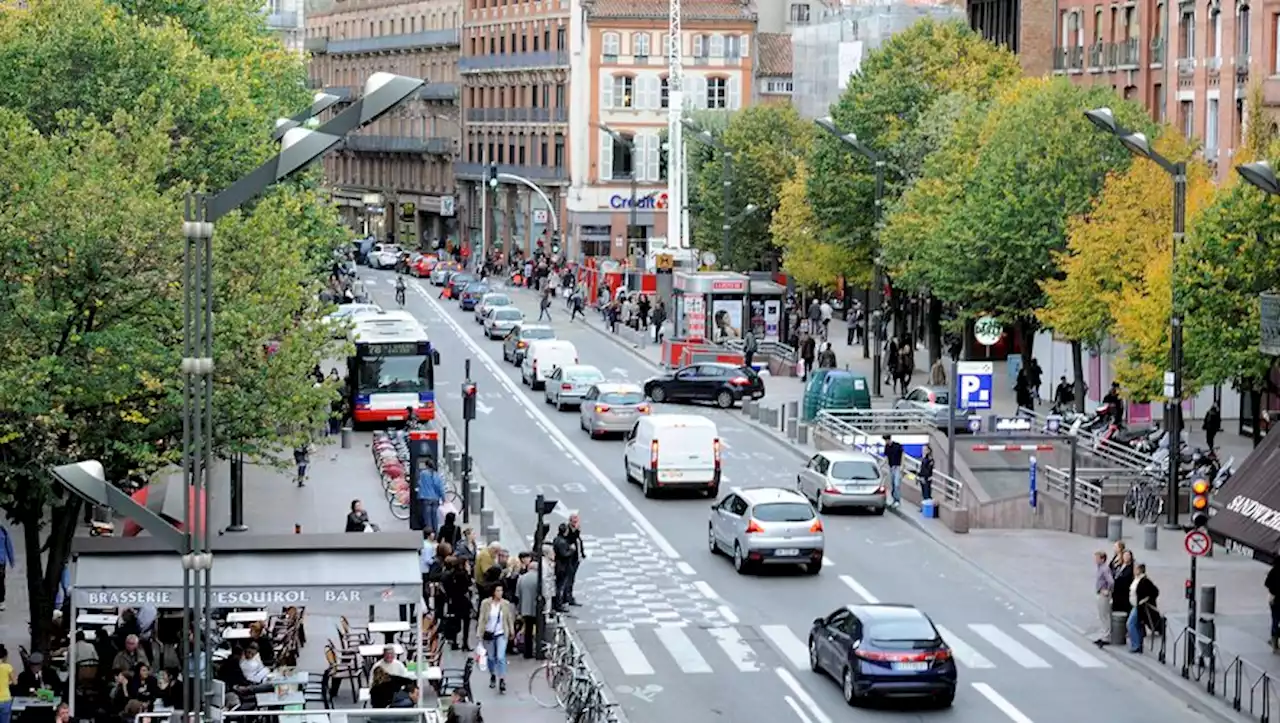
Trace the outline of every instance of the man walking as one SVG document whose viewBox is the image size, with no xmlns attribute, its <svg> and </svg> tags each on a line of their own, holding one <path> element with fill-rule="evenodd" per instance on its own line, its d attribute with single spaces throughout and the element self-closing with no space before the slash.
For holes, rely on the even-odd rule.
<svg viewBox="0 0 1280 723">
<path fill-rule="evenodd" d="M 523 637 L 522 653 L 524 658 L 531 659 L 535 657 L 535 645 L 538 633 L 537 628 L 537 611 L 539 590 L 537 584 L 538 568 L 541 562 L 537 559 L 532 559 L 517 581 L 516 588 L 517 602 L 522 623 Z"/>
<path fill-rule="evenodd" d="M 551 299 L 550 295 L 543 293 L 541 296 L 539 304 L 539 314 L 538 321 L 543 321 L 544 319 L 549 322 L 552 321 L 551 310 Z"/>
<path fill-rule="evenodd" d="M 567 523 L 560 523 L 557 534 L 552 543 L 554 566 L 555 591 L 553 603 L 553 609 L 557 612 L 566 612 L 567 598 L 567 593 L 574 552 L 573 547 L 568 538 L 568 527 Z"/>
<path fill-rule="evenodd" d="M 894 440 L 886 433 L 883 437 L 884 447 L 884 456 L 889 467 L 891 482 L 891 507 L 900 507 L 900 490 L 902 475 L 902 466 L 903 448 L 901 444 Z"/>
<path fill-rule="evenodd" d="M 0 525 L 0 611 L 5 610 L 5 603 L 7 595 L 6 575 L 8 567 L 16 567 L 16 561 L 13 542 L 7 527 Z"/>
<path fill-rule="evenodd" d="M 418 473 L 418 488 L 417 492 L 421 506 L 422 524 L 424 534 L 438 532 L 440 523 L 440 508 L 445 496 L 445 482 L 438 472 L 433 459 L 428 458 L 423 461 L 424 468 Z"/>
<path fill-rule="evenodd" d="M 566 536 L 570 543 L 572 552 L 564 602 L 573 606 L 581 605 L 576 599 L 574 592 L 574 587 L 578 570 L 582 560 L 586 558 L 584 549 L 580 523 L 580 518 L 578 514 L 572 514 L 569 519 L 569 528 Z"/>
<path fill-rule="evenodd" d="M 1114 575 L 1108 560 L 1107 552 L 1099 551 L 1094 553 L 1095 567 L 1095 603 L 1096 613 L 1100 626 L 1098 635 L 1094 640 L 1095 645 L 1102 647 L 1110 643 L 1112 599 L 1112 593 L 1114 586 Z"/>
<path fill-rule="evenodd" d="M 753 329 L 748 328 L 744 337 L 743 342 L 744 365 L 749 368 L 752 368 L 753 359 L 758 349 L 758 343 Z"/>
</svg>

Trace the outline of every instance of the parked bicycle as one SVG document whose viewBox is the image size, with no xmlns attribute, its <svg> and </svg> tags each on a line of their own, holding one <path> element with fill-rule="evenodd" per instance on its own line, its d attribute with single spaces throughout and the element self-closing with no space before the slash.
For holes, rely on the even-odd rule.
<svg viewBox="0 0 1280 723">
<path fill-rule="evenodd" d="M 1123 505 L 1123 514 L 1127 517 L 1134 518 L 1139 524 L 1147 524 L 1157 521 L 1164 512 L 1164 485 L 1149 478 L 1144 477 L 1134 482 L 1130 487 L 1126 494 Z"/>
</svg>

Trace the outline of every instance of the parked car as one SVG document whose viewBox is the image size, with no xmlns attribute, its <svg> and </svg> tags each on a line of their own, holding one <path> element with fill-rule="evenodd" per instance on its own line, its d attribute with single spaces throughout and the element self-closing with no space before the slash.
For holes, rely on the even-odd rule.
<svg viewBox="0 0 1280 723">
<path fill-rule="evenodd" d="M 578 406 L 586 394 L 596 383 L 604 381 L 604 374 L 597 368 L 590 365 L 568 365 L 557 367 L 548 374 L 544 388 L 545 402 L 555 405 L 558 411 L 562 411 L 569 406 Z"/>
<path fill-rule="evenodd" d="M 430 281 L 434 286 L 441 287 L 446 285 L 451 275 L 458 271 L 458 267 L 452 263 L 440 262 L 432 270 L 430 274 Z"/>
<path fill-rule="evenodd" d="M 424 278 L 430 275 L 438 263 L 438 258 L 433 254 L 419 254 L 416 259 L 411 261 L 410 271 L 415 276 L 419 278 Z"/>
<path fill-rule="evenodd" d="M 482 282 L 476 282 L 470 283 L 463 287 L 458 298 L 461 310 L 466 311 L 474 311 L 476 306 L 484 295 L 490 293 L 490 287 Z"/>
<path fill-rule="evenodd" d="M 368 254 L 369 266 L 376 269 L 391 269 L 396 267 L 400 260 L 403 252 L 399 246 L 392 244 L 375 244 L 372 251 Z"/>
<path fill-rule="evenodd" d="M 580 427 L 593 438 L 610 433 L 626 433 L 634 424 L 638 417 L 648 415 L 652 409 L 640 386 L 632 383 L 620 383 L 602 382 L 594 385 L 583 397 L 580 407 Z"/>
<path fill-rule="evenodd" d="M 466 286 L 476 281 L 476 277 L 468 273 L 458 272 L 450 275 L 445 285 L 444 297 L 451 299 L 457 299 Z"/>
<path fill-rule="evenodd" d="M 521 323 L 504 337 L 503 344 L 503 360 L 511 362 L 514 366 L 521 366 L 524 355 L 530 343 L 539 340 L 551 340 L 556 338 L 554 330 L 548 325 Z"/>
<path fill-rule="evenodd" d="M 523 322 L 523 313 L 513 306 L 501 306 L 489 308 L 483 323 L 484 329 L 487 339 L 501 339 L 517 326 Z"/>
<path fill-rule="evenodd" d="M 799 493 L 813 503 L 819 513 L 835 508 L 867 509 L 878 515 L 884 514 L 887 504 L 885 472 L 879 459 L 872 454 L 858 450 L 827 450 L 814 455 L 797 474 L 796 482 Z"/>
<path fill-rule="evenodd" d="M 735 488 L 711 508 L 708 543 L 712 554 L 731 554 L 735 571 L 744 575 L 754 567 L 766 565 L 801 565 L 808 574 L 815 575 L 822 571 L 825 537 L 823 524 L 810 503 L 795 491 L 781 488 Z"/>
<path fill-rule="evenodd" d="M 913 410 L 932 416 L 937 427 L 944 430 L 947 428 L 951 415 L 949 410 L 950 390 L 947 386 L 916 386 L 906 395 L 895 402 L 894 409 Z M 955 431 L 967 430 L 969 411 L 959 407 L 954 414 Z"/>
<path fill-rule="evenodd" d="M 708 362 L 690 365 L 644 382 L 645 394 L 656 403 L 704 401 L 715 402 L 720 408 L 729 408 L 744 399 L 759 399 L 765 397 L 765 388 L 763 380 L 755 370 L 748 367 L 721 363 Z"/>
</svg>

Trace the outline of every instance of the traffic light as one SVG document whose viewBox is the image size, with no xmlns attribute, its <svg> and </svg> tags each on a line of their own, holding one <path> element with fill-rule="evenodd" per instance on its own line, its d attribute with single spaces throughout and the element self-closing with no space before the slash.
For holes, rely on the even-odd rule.
<svg viewBox="0 0 1280 723">
<path fill-rule="evenodd" d="M 558 234 L 552 236 L 551 241 L 551 253 L 554 255 L 559 255 L 561 251 L 560 239 Z"/>
<path fill-rule="evenodd" d="M 477 406 L 477 388 L 474 382 L 468 381 L 462 383 L 463 410 L 464 420 L 471 421 L 475 419 Z"/>
<path fill-rule="evenodd" d="M 1192 484 L 1190 501 L 1191 517 L 1191 523 L 1194 528 L 1202 528 L 1207 525 L 1210 515 L 1209 497 L 1212 485 L 1205 479 L 1198 479 Z"/>
<path fill-rule="evenodd" d="M 498 176 L 497 163 L 489 163 L 488 184 L 491 189 L 496 190 L 499 182 Z"/>
</svg>

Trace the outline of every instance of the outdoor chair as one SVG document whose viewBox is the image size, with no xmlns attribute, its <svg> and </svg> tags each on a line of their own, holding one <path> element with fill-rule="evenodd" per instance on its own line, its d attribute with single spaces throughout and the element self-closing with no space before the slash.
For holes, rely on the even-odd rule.
<svg viewBox="0 0 1280 723">
<path fill-rule="evenodd" d="M 437 693 L 441 696 L 450 696 L 456 693 L 461 693 L 463 701 L 473 701 L 470 682 L 475 665 L 475 660 L 473 656 L 468 656 L 462 669 L 442 669 L 442 676 L 436 687 Z"/>
<path fill-rule="evenodd" d="M 332 645 L 327 645 L 325 651 L 326 662 L 328 666 L 325 675 L 328 679 L 328 686 L 326 692 L 330 700 L 335 697 L 343 681 L 347 681 L 351 689 L 353 702 L 359 699 L 359 691 L 365 678 L 363 669 L 351 662 L 340 660 L 337 652 Z"/>
</svg>

